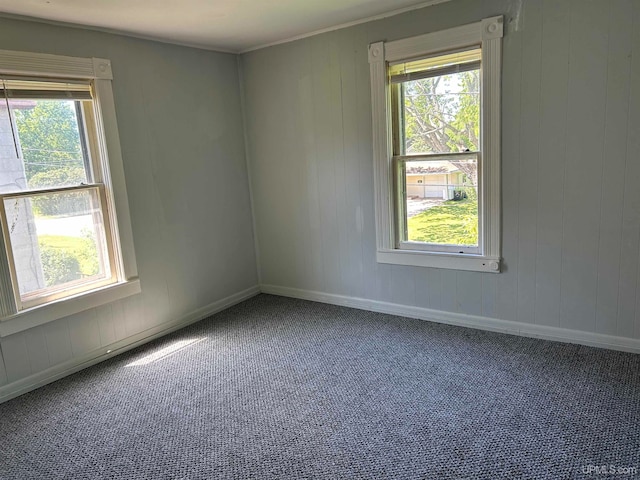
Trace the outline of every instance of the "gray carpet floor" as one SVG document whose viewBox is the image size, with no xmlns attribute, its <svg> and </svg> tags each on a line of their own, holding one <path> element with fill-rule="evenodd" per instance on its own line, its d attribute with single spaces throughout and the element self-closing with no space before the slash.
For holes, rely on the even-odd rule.
<svg viewBox="0 0 640 480">
<path fill-rule="evenodd" d="M 192 326 L 0 405 L 0 479 L 313 479 L 525 479 L 639 478 L 640 456 L 640 355 L 503 335 L 262 294 Z M 168 356 L 143 364 L 172 345 L 199 339 Z M 605 476 L 594 469 L 606 467 L 617 474 Z"/>
</svg>

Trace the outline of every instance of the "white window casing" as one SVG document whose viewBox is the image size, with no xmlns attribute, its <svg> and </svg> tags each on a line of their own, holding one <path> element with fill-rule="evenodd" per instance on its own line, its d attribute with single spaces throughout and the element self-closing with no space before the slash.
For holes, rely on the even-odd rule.
<svg viewBox="0 0 640 480">
<path fill-rule="evenodd" d="M 109 60 L 96 58 L 83 58 L 0 50 L 0 75 L 7 75 L 38 79 L 61 79 L 88 80 L 92 83 L 94 96 L 94 107 L 91 119 L 95 133 L 93 140 L 97 143 L 94 147 L 99 154 L 96 161 L 100 163 L 96 181 L 101 184 L 103 214 L 107 217 L 108 237 L 113 255 L 114 282 L 69 296 L 63 296 L 34 307 L 21 306 L 12 276 L 6 241 L 7 230 L 5 225 L 0 240 L 0 337 L 5 336 L 141 292 L 137 269 L 122 157 L 116 119 L 115 107 L 111 84 L 113 78 Z"/>
<path fill-rule="evenodd" d="M 369 47 L 370 76 L 371 82 L 375 198 L 377 261 L 383 263 L 499 273 L 501 268 L 501 215 L 500 176 L 501 122 L 500 118 L 501 100 L 501 65 L 503 26 L 503 16 L 495 16 L 475 23 L 395 41 L 372 43 Z M 409 243 L 397 244 L 397 220 L 394 205 L 395 196 L 391 117 L 392 113 L 388 64 L 434 54 L 444 53 L 473 46 L 481 46 L 481 85 L 480 152 L 481 162 L 478 174 L 479 194 L 479 225 L 480 237 L 477 252 L 461 254 L 439 251 L 420 246 L 412 250 Z"/>
</svg>

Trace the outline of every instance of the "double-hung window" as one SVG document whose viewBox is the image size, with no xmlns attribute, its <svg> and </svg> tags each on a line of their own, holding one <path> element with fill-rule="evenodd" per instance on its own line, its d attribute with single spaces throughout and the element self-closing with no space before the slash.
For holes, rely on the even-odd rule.
<svg viewBox="0 0 640 480">
<path fill-rule="evenodd" d="M 474 24 L 396 41 L 373 43 L 369 50 L 371 73 L 376 204 L 377 258 L 379 262 L 494 272 L 500 272 L 500 80 L 502 17 L 493 17 Z"/>
<path fill-rule="evenodd" d="M 117 133 L 111 86 L 110 64 L 107 60 L 89 59 L 0 51 L 0 219 L 2 230 L 0 256 L 0 281 L 2 288 L 0 303 L 0 335 L 7 334 L 116 299 L 139 291 Z"/>
</svg>

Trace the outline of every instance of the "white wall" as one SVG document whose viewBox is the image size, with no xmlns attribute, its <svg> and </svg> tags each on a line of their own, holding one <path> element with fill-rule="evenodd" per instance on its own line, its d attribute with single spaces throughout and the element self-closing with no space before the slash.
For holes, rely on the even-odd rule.
<svg viewBox="0 0 640 480">
<path fill-rule="evenodd" d="M 251 177 L 262 284 L 329 293 L 521 322 L 631 338 L 640 338 L 639 252 L 640 232 L 640 1 L 634 0 L 501 0 L 457 0 L 432 7 L 242 55 Z M 380 264 L 375 262 L 374 213 L 370 96 L 367 45 L 375 41 L 397 39 L 468 23 L 497 14 L 506 15 L 503 73 L 503 254 L 506 270 L 500 275 Z"/>
<path fill-rule="evenodd" d="M 153 329 L 169 325 L 211 304 L 256 285 L 257 281 L 246 165 L 236 56 L 151 42 L 96 32 L 0 18 L 0 48 L 66 55 L 103 57 L 111 60 L 114 74 L 113 84 L 142 294 L 14 335 L 0 339 L 0 394 L 12 391 L 13 386 L 49 368 L 101 353 L 116 342 L 126 343 Z"/>
</svg>

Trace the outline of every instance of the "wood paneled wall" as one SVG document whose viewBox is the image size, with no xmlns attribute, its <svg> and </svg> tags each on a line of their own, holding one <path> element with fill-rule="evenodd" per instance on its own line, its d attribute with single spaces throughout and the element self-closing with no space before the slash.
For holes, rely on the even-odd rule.
<svg viewBox="0 0 640 480">
<path fill-rule="evenodd" d="M 96 351 L 104 353 L 110 345 L 163 325 L 169 326 L 196 311 L 257 284 L 257 279 L 240 99 L 237 56 L 157 43 L 79 29 L 5 19 L 0 19 L 0 47 L 4 49 L 111 59 L 114 76 L 113 85 L 142 294 L 0 339 L 0 385 L 15 382 L 64 362 L 82 358 Z"/>
<path fill-rule="evenodd" d="M 250 166 L 261 275 L 264 284 L 296 288 L 632 338 L 640 337 L 639 253 L 640 238 L 640 1 L 636 0 L 455 0 L 432 7 L 242 55 Z M 375 258 L 370 96 L 367 45 L 372 42 L 397 39 L 446 28 L 504 13 L 507 27 L 503 45 L 503 255 L 506 267 L 500 275 L 377 264 Z"/>
</svg>

